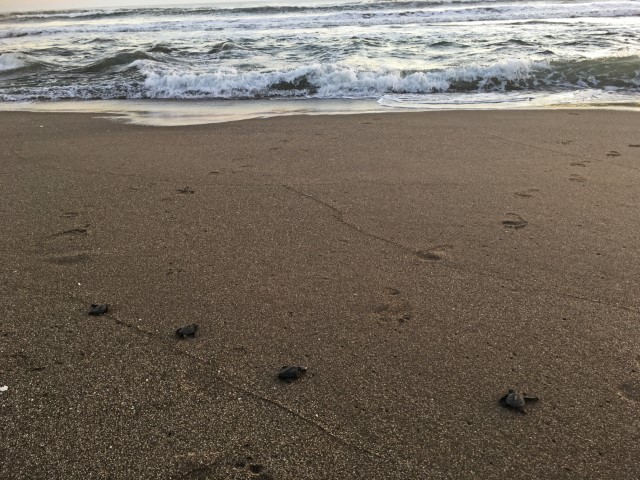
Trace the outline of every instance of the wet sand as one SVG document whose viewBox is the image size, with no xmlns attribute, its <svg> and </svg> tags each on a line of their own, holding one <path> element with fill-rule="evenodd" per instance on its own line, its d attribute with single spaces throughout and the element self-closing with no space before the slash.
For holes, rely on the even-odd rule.
<svg viewBox="0 0 640 480">
<path fill-rule="evenodd" d="M 518 478 L 640 478 L 640 114 L 631 112 L 560 111 L 454 112 L 272 118 L 223 124 L 164 128 L 132 126 L 78 114 L 1 113 L 0 294 L 0 386 L 9 386 L 0 396 L 0 462 L 5 479 L 157 478 L 363 479 Z M 502 408 L 497 401 L 511 386 L 541 397 L 524 415 Z M 306 365 L 308 374 L 291 384 L 277 381 L 278 368 L 288 364 Z M 177 340 L 176 328 L 195 322 L 201 326 L 196 339 Z M 106 303 L 112 306 L 104 316 L 87 316 L 90 303 Z"/>
</svg>

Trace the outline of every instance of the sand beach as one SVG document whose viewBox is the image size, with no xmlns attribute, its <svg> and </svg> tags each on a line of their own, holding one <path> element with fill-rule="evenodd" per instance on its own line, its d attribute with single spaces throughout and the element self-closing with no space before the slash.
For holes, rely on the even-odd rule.
<svg viewBox="0 0 640 480">
<path fill-rule="evenodd" d="M 640 475 L 640 117 L 636 111 L 575 110 L 446 112 L 285 117 L 182 127 L 135 126 L 85 114 L 0 112 L 0 226 L 0 387 L 0 451 L 1 477 L 9 479 L 453 479 L 634 479 Z M 510 387 L 538 396 L 525 415 L 497 404 Z M 281 382 L 275 376 L 282 365 L 305 365 L 308 372 L 296 382 Z M 191 322 L 200 325 L 196 338 L 177 339 L 174 330 Z M 109 303 L 109 311 L 101 316 L 87 316 L 91 303 Z"/>
</svg>

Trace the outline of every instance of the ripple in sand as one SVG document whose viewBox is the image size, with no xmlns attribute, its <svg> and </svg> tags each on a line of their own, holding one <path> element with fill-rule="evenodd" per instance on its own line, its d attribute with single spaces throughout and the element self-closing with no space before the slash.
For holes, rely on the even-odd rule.
<svg viewBox="0 0 640 480">
<path fill-rule="evenodd" d="M 587 181 L 586 177 L 576 174 L 571 174 L 569 178 L 570 181 L 581 183 L 585 183 Z"/>
<path fill-rule="evenodd" d="M 529 223 L 519 215 L 515 213 L 506 213 L 505 215 L 507 218 L 501 222 L 503 226 L 508 228 L 519 229 L 526 227 Z"/>
<path fill-rule="evenodd" d="M 67 211 L 69 212 L 65 212 L 59 216 L 62 218 L 75 218 L 79 216 L 80 215 L 79 212 L 71 211 Z"/>
<path fill-rule="evenodd" d="M 88 225 L 83 228 L 75 228 L 56 233 L 51 235 L 51 237 L 73 236 L 84 235 L 88 233 Z"/>
<path fill-rule="evenodd" d="M 424 260 L 431 261 L 438 261 L 444 259 L 447 251 L 454 247 L 451 245 L 438 245 L 426 250 L 420 250 L 415 253 L 420 258 Z"/>
<path fill-rule="evenodd" d="M 515 192 L 514 195 L 524 198 L 529 198 L 534 196 L 533 194 L 540 191 L 538 190 L 540 189 L 532 188 L 531 189 Z"/>
<path fill-rule="evenodd" d="M 77 254 L 67 255 L 53 257 L 48 260 L 50 263 L 63 266 L 79 264 L 86 263 L 90 261 L 91 259 L 89 255 L 84 253 Z"/>
</svg>

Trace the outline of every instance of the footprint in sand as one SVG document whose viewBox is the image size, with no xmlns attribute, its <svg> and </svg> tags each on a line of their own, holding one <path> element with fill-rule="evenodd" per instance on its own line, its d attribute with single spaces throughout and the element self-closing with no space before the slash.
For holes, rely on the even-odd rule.
<svg viewBox="0 0 640 480">
<path fill-rule="evenodd" d="M 610 151 L 606 153 L 606 156 L 610 157 L 614 157 L 621 156 L 621 153 L 617 151 Z"/>
<path fill-rule="evenodd" d="M 569 178 L 570 181 L 581 183 L 585 183 L 587 181 L 586 177 L 576 174 L 571 174 Z"/>
<path fill-rule="evenodd" d="M 174 465 L 175 471 L 172 478 L 197 479 L 220 478 L 252 478 L 258 480 L 273 480 L 274 477 L 263 464 L 256 462 L 251 455 L 223 454 L 216 452 L 203 450 L 199 451 L 193 451 L 186 454 L 176 456 Z M 169 431 L 170 436 L 173 432 Z"/>
<path fill-rule="evenodd" d="M 507 218 L 501 222 L 503 226 L 508 228 L 519 229 L 526 227 L 529 223 L 519 215 L 515 213 L 506 213 L 505 215 Z"/>
<path fill-rule="evenodd" d="M 540 189 L 533 188 L 531 189 L 525 190 L 513 193 L 517 196 L 524 198 L 529 198 L 534 196 L 533 194 L 540 191 L 538 190 Z"/>
<path fill-rule="evenodd" d="M 213 455 L 208 452 L 191 452 L 185 455 L 181 455 L 176 458 L 175 468 L 176 470 L 172 478 L 191 479 L 201 479 L 218 477 L 224 473 L 224 466 L 220 459 L 216 458 L 214 453 Z M 172 435 L 173 431 L 168 433 Z"/>
<path fill-rule="evenodd" d="M 261 464 L 257 463 L 253 463 L 252 457 L 248 456 L 236 460 L 233 465 L 235 469 L 243 470 L 252 475 L 259 476 L 256 477 L 265 480 L 269 480 L 273 478 L 272 476 L 265 471 L 265 467 Z"/>
<path fill-rule="evenodd" d="M 373 314 L 381 321 L 387 323 L 391 322 L 404 323 L 412 318 L 412 312 L 409 303 L 404 299 L 401 291 L 394 288 L 387 288 L 386 297 L 380 305 L 376 306 L 373 310 Z"/>
<path fill-rule="evenodd" d="M 586 162 L 572 162 L 571 161 L 570 166 L 579 167 L 586 167 Z"/>
<path fill-rule="evenodd" d="M 640 148 L 640 144 L 629 144 L 628 146 L 632 148 Z"/>
<path fill-rule="evenodd" d="M 426 250 L 420 250 L 415 253 L 420 258 L 424 260 L 431 261 L 438 261 L 444 259 L 447 251 L 454 247 L 451 245 L 438 245 Z"/>
<path fill-rule="evenodd" d="M 619 392 L 622 397 L 628 400 L 636 402 L 640 402 L 640 382 L 631 381 L 621 384 L 619 388 Z"/>
<path fill-rule="evenodd" d="M 34 372 L 40 372 L 46 369 L 46 364 L 39 360 L 34 357 L 27 355 L 23 353 L 19 353 L 10 355 L 8 363 L 10 367 L 12 364 L 17 368 L 27 371 Z"/>
</svg>

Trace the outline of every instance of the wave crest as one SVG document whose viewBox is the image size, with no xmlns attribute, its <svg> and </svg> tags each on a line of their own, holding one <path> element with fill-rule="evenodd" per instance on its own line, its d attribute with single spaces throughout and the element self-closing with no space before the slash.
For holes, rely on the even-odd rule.
<svg viewBox="0 0 640 480">
<path fill-rule="evenodd" d="M 148 96 L 154 98 L 246 98 L 308 96 L 323 98 L 375 98 L 388 93 L 428 93 L 449 91 L 502 90 L 518 85 L 524 87 L 531 83 L 532 71 L 547 68 L 548 63 L 515 60 L 487 66 L 470 66 L 430 72 L 411 72 L 391 69 L 359 70 L 348 65 L 318 64 L 286 71 L 262 72 L 241 72 L 232 68 L 221 69 L 212 73 L 184 73 L 177 71 L 168 72 L 158 69 L 157 63 L 137 62 L 135 66 L 145 75 L 144 87 Z"/>
<path fill-rule="evenodd" d="M 20 69 L 27 66 L 27 62 L 17 54 L 11 53 L 4 53 L 0 55 L 0 72 L 7 72 L 15 70 Z"/>
<path fill-rule="evenodd" d="M 214 71 L 186 70 L 184 66 L 171 67 L 147 53 L 137 51 L 118 54 L 84 67 L 83 72 L 110 72 L 100 81 L 95 81 L 94 75 L 85 75 L 82 82 L 70 86 L 64 79 L 51 82 L 45 87 L 29 87 L 28 91 L 0 87 L 0 99 L 6 101 L 25 100 L 98 99 L 244 99 L 269 98 L 378 99 L 386 95 L 425 95 L 439 93 L 470 93 L 556 91 L 567 91 L 588 88 L 594 89 L 638 91 L 640 87 L 640 56 L 610 57 L 587 60 L 563 60 L 549 61 L 509 60 L 487 65 L 468 65 L 437 70 L 413 71 L 386 68 L 364 69 L 347 64 L 313 64 L 287 70 L 261 71 L 252 70 L 246 71 L 232 67 L 219 67 Z M 13 54 L 0 55 L 0 70 L 9 70 L 24 67 L 26 60 Z M 117 78 L 112 77 L 111 72 L 118 72 Z M 27 61 L 28 68 L 35 68 Z"/>
<path fill-rule="evenodd" d="M 137 61 L 146 60 L 157 60 L 151 54 L 141 51 L 134 51 L 132 52 L 121 52 L 115 55 L 103 58 L 88 65 L 78 68 L 77 71 L 87 73 L 91 73 L 102 72 L 115 69 L 119 69 L 119 67 L 126 67 Z"/>
</svg>

